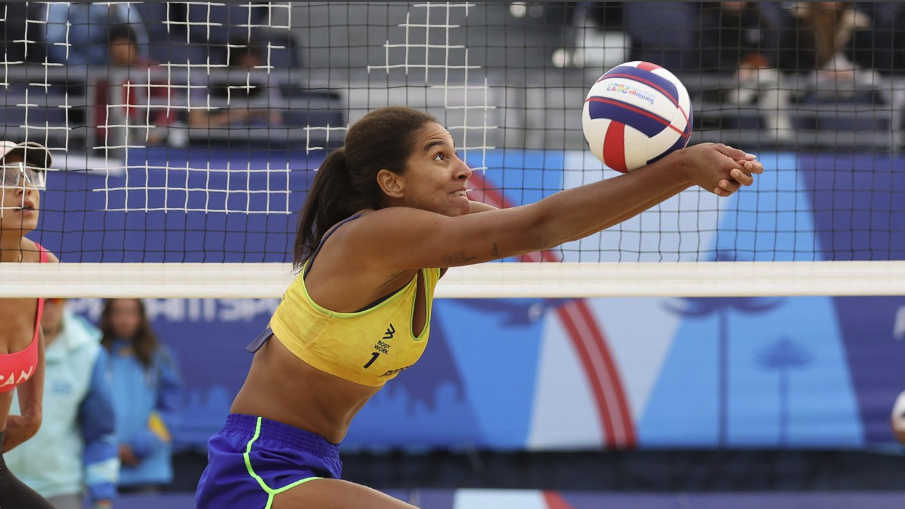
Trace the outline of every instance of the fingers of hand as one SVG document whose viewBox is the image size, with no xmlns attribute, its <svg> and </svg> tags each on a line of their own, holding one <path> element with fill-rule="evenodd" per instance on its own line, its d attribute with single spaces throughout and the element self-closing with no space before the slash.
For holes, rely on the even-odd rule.
<svg viewBox="0 0 905 509">
<path fill-rule="evenodd" d="M 755 160 L 738 160 L 734 162 L 739 166 L 737 167 L 744 169 L 748 175 L 755 174 L 762 174 L 764 170 L 763 165 L 759 162 Z"/>
<path fill-rule="evenodd" d="M 735 168 L 730 170 L 730 176 L 738 181 L 743 185 L 748 186 L 753 183 L 753 174 L 762 174 L 764 170 L 763 164 L 755 160 L 739 160 L 735 162 Z"/>
<path fill-rule="evenodd" d="M 734 180 L 728 180 L 724 179 L 719 182 L 718 190 L 722 190 L 724 194 L 716 193 L 722 196 L 727 196 L 739 190 L 742 184 Z"/>
<path fill-rule="evenodd" d="M 758 160 L 752 159 L 745 162 L 743 166 L 752 173 L 757 174 L 762 174 L 764 170 L 763 166 Z"/>
<path fill-rule="evenodd" d="M 753 160 L 755 156 L 748 154 L 741 150 L 722 144 L 717 144 L 713 146 L 717 149 L 716 150 L 725 155 L 735 160 Z"/>
<path fill-rule="evenodd" d="M 733 181 L 741 185 L 748 186 L 754 183 L 754 179 L 750 172 L 746 169 L 742 170 L 743 169 L 733 169 L 730 171 L 729 176 L 732 177 Z"/>
</svg>

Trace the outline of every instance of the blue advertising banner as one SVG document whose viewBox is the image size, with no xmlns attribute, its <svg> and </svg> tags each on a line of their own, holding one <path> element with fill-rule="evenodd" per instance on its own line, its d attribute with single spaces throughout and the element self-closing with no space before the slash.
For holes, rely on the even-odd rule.
<svg viewBox="0 0 905 509">
<path fill-rule="evenodd" d="M 436 303 L 434 329 L 424 358 L 374 397 L 357 417 L 343 446 L 348 449 L 479 447 L 502 449 L 576 449 L 618 447 L 683 448 L 699 447 L 824 448 L 855 448 L 892 443 L 888 420 L 895 396 L 905 388 L 905 375 L 891 366 L 905 355 L 905 298 L 802 298 L 776 299 L 599 299 L 553 303 L 531 300 L 441 300 Z M 236 300 L 146 299 L 146 305 L 157 334 L 174 350 L 186 384 L 183 425 L 173 434 L 181 445 L 200 449 L 225 420 L 231 401 L 243 382 L 252 357 L 244 348 L 265 326 L 277 304 L 275 300 L 240 299 Z M 100 316 L 100 299 L 73 299 L 69 306 L 92 320 Z M 599 332 L 583 337 L 574 331 L 593 327 Z M 598 358 L 601 365 L 611 364 L 610 372 L 594 366 Z"/>
</svg>

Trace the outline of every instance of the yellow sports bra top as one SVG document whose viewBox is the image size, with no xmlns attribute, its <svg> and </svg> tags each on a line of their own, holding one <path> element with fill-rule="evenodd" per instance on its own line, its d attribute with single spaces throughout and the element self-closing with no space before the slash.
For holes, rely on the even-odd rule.
<svg viewBox="0 0 905 509">
<path fill-rule="evenodd" d="M 428 340 L 434 289 L 442 273 L 438 268 L 421 269 L 425 289 L 419 288 L 417 275 L 404 287 L 358 312 L 344 313 L 331 311 L 315 303 L 308 294 L 304 279 L 321 247 L 333 231 L 344 223 L 360 216 L 355 215 L 340 223 L 323 238 L 318 248 L 289 287 L 271 320 L 271 327 L 278 340 L 296 356 L 311 366 L 349 381 L 372 387 L 380 387 L 416 362 L 421 356 Z M 426 318 L 423 330 L 416 336 L 412 325 L 416 297 L 421 290 L 425 292 Z"/>
</svg>

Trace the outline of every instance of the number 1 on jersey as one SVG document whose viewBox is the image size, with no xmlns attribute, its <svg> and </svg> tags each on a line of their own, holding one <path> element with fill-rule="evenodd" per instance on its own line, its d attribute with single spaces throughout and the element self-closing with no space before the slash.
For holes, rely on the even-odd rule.
<svg viewBox="0 0 905 509">
<path fill-rule="evenodd" d="M 376 360 L 379 356 L 381 352 L 373 352 L 372 355 L 371 359 L 363 366 L 365 369 L 370 367 Z"/>
</svg>

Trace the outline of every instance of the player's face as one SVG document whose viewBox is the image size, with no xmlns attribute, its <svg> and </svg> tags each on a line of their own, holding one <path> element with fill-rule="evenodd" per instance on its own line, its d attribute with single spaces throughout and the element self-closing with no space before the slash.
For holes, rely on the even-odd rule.
<svg viewBox="0 0 905 509">
<path fill-rule="evenodd" d="M 133 338 L 138 331 L 140 325 L 142 320 L 142 316 L 139 302 L 135 299 L 114 299 L 111 303 L 110 323 L 114 335 L 119 338 Z"/>
<path fill-rule="evenodd" d="M 404 205 L 427 210 L 449 216 L 467 215 L 471 209 L 466 193 L 467 182 L 473 171 L 457 156 L 451 135 L 445 128 L 435 123 L 430 123 L 415 134 L 414 151 L 406 161 Z"/>
<path fill-rule="evenodd" d="M 138 53 L 137 46 L 128 39 L 126 38 L 120 38 L 112 41 L 111 40 L 108 48 L 109 51 L 110 61 L 115 65 L 127 66 L 136 63 Z"/>
<path fill-rule="evenodd" d="M 65 308 L 65 299 L 60 299 L 52 298 L 46 300 L 41 320 L 41 326 L 44 331 L 47 344 L 53 339 L 59 331 L 62 325 L 63 316 Z"/>
<path fill-rule="evenodd" d="M 40 196 L 39 187 L 28 181 L 22 173 L 21 166 L 24 161 L 22 154 L 9 154 L 0 163 L 0 169 L 3 173 L 0 177 L 0 216 L 0 230 L 7 231 L 19 230 L 24 234 L 32 231 L 37 227 L 40 204 Z"/>
</svg>

